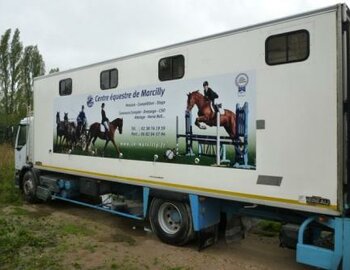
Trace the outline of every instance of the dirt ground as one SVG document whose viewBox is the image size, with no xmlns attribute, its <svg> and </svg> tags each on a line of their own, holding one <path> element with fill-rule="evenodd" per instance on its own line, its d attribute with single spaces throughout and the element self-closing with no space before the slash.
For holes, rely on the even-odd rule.
<svg viewBox="0 0 350 270">
<path fill-rule="evenodd" d="M 191 269 L 247 269 L 251 270 L 270 269 L 309 269 L 304 266 L 295 263 L 295 251 L 280 248 L 277 237 L 267 237 L 250 233 L 246 239 L 236 243 L 228 244 L 222 239 L 216 244 L 198 253 L 196 243 L 192 243 L 184 247 L 175 247 L 161 243 L 153 233 L 145 231 L 144 227 L 148 225 L 143 222 L 130 220 L 92 209 L 82 207 L 59 201 L 54 201 L 47 204 L 23 205 L 15 211 L 19 212 L 23 211 L 32 218 L 41 219 L 50 224 L 65 224 L 63 236 L 59 238 L 60 245 L 53 252 L 60 255 L 59 259 L 60 265 L 66 269 L 166 269 L 170 270 Z M 10 207 L 7 211 L 11 211 Z"/>
</svg>

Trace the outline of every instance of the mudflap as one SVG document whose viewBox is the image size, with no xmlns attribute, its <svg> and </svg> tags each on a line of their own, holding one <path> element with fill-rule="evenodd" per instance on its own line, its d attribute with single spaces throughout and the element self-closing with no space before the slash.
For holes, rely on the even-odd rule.
<svg viewBox="0 0 350 270">
<path fill-rule="evenodd" d="M 218 242 L 218 224 L 212 226 L 201 230 L 197 233 L 198 245 L 198 251 L 200 251 L 204 249 L 213 245 Z"/>
</svg>

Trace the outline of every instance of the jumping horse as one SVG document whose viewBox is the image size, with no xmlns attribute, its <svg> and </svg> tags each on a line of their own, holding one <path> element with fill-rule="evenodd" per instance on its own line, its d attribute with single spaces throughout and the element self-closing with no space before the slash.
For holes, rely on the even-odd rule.
<svg viewBox="0 0 350 270">
<path fill-rule="evenodd" d="M 198 116 L 195 121 L 195 125 L 202 129 L 206 129 L 205 125 L 200 124 L 203 123 L 211 127 L 217 125 L 216 112 L 210 107 L 210 100 L 209 100 L 197 90 L 187 94 L 188 98 L 187 99 L 187 111 L 190 112 L 196 104 L 198 108 Z M 224 128 L 233 141 L 236 139 L 236 115 L 232 111 L 225 109 L 223 114 L 220 115 L 220 126 L 224 127 Z"/>
</svg>

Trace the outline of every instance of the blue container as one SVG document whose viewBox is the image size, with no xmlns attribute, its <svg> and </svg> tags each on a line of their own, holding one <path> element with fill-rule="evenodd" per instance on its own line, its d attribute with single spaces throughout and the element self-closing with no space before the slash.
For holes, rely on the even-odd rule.
<svg viewBox="0 0 350 270">
<path fill-rule="evenodd" d="M 71 190 L 62 190 L 60 194 L 62 196 L 60 197 L 67 198 L 73 198 L 78 196 L 79 194 L 78 192 Z"/>
<path fill-rule="evenodd" d="M 77 188 L 78 186 L 76 181 L 70 180 L 66 180 L 64 183 L 64 188 L 67 190 L 77 190 Z"/>
<path fill-rule="evenodd" d="M 59 188 L 62 189 L 64 189 L 65 185 L 65 180 L 63 179 L 58 179 L 57 183 Z"/>
</svg>

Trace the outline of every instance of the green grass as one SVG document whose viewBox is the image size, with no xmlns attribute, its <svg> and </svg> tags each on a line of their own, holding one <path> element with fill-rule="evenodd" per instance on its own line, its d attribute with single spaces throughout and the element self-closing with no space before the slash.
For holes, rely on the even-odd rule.
<svg viewBox="0 0 350 270">
<path fill-rule="evenodd" d="M 193 144 L 193 149 L 195 152 L 195 156 L 188 156 L 185 154 L 185 150 L 183 146 L 179 148 L 179 155 L 173 158 L 175 159 L 169 160 L 165 157 L 165 153 L 168 148 L 163 148 L 132 146 L 118 146 L 123 155 L 123 159 L 146 161 L 153 162 L 154 160 L 154 156 L 157 155 L 158 157 L 157 162 L 164 162 L 178 164 L 183 164 L 200 166 L 216 166 L 216 156 L 198 156 L 197 149 L 198 151 L 198 147 L 196 143 Z M 96 141 L 96 148 L 93 153 L 85 151 L 78 147 L 72 150 L 71 154 L 78 155 L 99 156 L 99 157 L 103 156 L 106 158 L 119 158 L 117 154 L 116 150 L 112 144 L 110 143 L 107 147 L 104 153 L 103 152 L 104 145 L 102 141 Z M 54 145 L 54 151 L 60 153 L 68 153 L 69 149 L 67 147 L 59 145 Z M 249 151 L 249 164 L 253 165 L 255 161 L 255 152 Z M 226 159 L 233 161 L 235 159 L 233 150 L 227 151 Z M 221 167 L 230 167 L 234 164 L 227 163 L 223 163 Z M 199 158 L 199 164 L 194 163 L 196 158 Z M 234 146 L 226 146 L 232 148 Z"/>
<path fill-rule="evenodd" d="M 30 216 L 32 213 L 29 211 L 23 208 L 17 206 L 12 208 L 11 208 L 10 212 L 11 210 L 10 214 L 17 216 Z"/>
<path fill-rule="evenodd" d="M 97 244 L 94 238 L 98 231 L 98 227 L 89 226 L 89 224 L 85 224 L 78 219 L 69 220 L 55 217 L 52 213 L 52 210 L 48 210 L 40 204 L 32 207 L 23 202 L 21 192 L 14 184 L 14 151 L 12 147 L 8 145 L 0 145 L 0 153 L 1 157 L 0 162 L 0 269 L 4 270 L 21 269 L 29 270 L 46 269 L 56 270 L 57 269 L 87 269 L 86 262 L 80 260 L 81 258 L 71 258 L 71 254 L 82 249 L 94 255 L 98 253 L 102 244 Z M 151 269 L 153 268 L 140 261 L 138 257 L 125 256 L 117 262 L 108 259 L 99 266 L 90 269 Z M 115 232 L 111 237 L 112 242 L 116 244 L 121 244 L 132 249 L 136 244 L 136 239 L 129 235 Z M 154 264 L 165 269 L 172 269 L 165 265 L 163 265 L 156 258 Z M 173 269 L 188 269 L 179 267 Z M 114 153 L 112 148 L 110 154 Z"/>
<path fill-rule="evenodd" d="M 14 166 L 14 150 L 11 145 L 5 144 L 0 144 L 0 156 L 1 154 L 0 163 L 0 206 L 3 205 L 13 204 L 16 205 L 21 205 L 23 201 L 22 202 L 22 197 L 20 192 L 18 188 L 14 184 L 15 171 Z"/>
<path fill-rule="evenodd" d="M 112 240 L 115 242 L 122 242 L 126 243 L 130 246 L 134 246 L 136 244 L 136 240 L 130 236 L 126 234 L 118 233 L 119 234 L 115 234 L 112 236 Z"/>
<path fill-rule="evenodd" d="M 188 267 L 177 266 L 175 267 L 171 267 L 165 268 L 168 270 L 188 270 L 192 269 Z"/>
<path fill-rule="evenodd" d="M 94 253 L 95 252 L 97 247 L 98 247 L 98 245 L 90 243 L 86 243 L 83 247 L 83 249 L 87 250 L 91 253 Z"/>
<path fill-rule="evenodd" d="M 0 144 L 0 153 L 1 157 L 0 162 L 0 269 L 24 269 L 28 270 L 35 269 L 61 269 L 59 261 L 60 259 L 54 250 L 58 247 L 57 227 L 49 224 L 39 215 L 24 208 L 20 207 L 23 203 L 21 192 L 14 184 L 14 150 L 10 145 L 4 144 Z"/>
<path fill-rule="evenodd" d="M 43 219 L 38 219 L 34 221 L 21 216 L 13 216 L 10 214 L 0 216 L 0 264 L 3 269 L 58 269 L 59 262 L 59 258 L 53 250 L 58 246 L 57 227 L 47 224 Z"/>
<path fill-rule="evenodd" d="M 76 269 L 82 269 L 82 266 L 77 262 L 73 262 L 75 263 L 72 263 L 73 268 Z"/>
<path fill-rule="evenodd" d="M 268 237 L 274 237 L 279 235 L 282 225 L 280 222 L 271 221 L 265 220 L 261 220 L 253 231 L 255 234 Z"/>
<path fill-rule="evenodd" d="M 157 258 L 159 257 L 154 257 L 153 261 L 153 265 L 158 265 L 160 262 L 161 261 Z"/>
<path fill-rule="evenodd" d="M 93 234 L 93 231 L 85 226 L 79 224 L 79 225 L 71 223 L 65 223 L 67 224 L 62 224 L 59 226 L 59 230 L 61 234 L 70 235 L 75 235 L 88 236 Z"/>
</svg>

